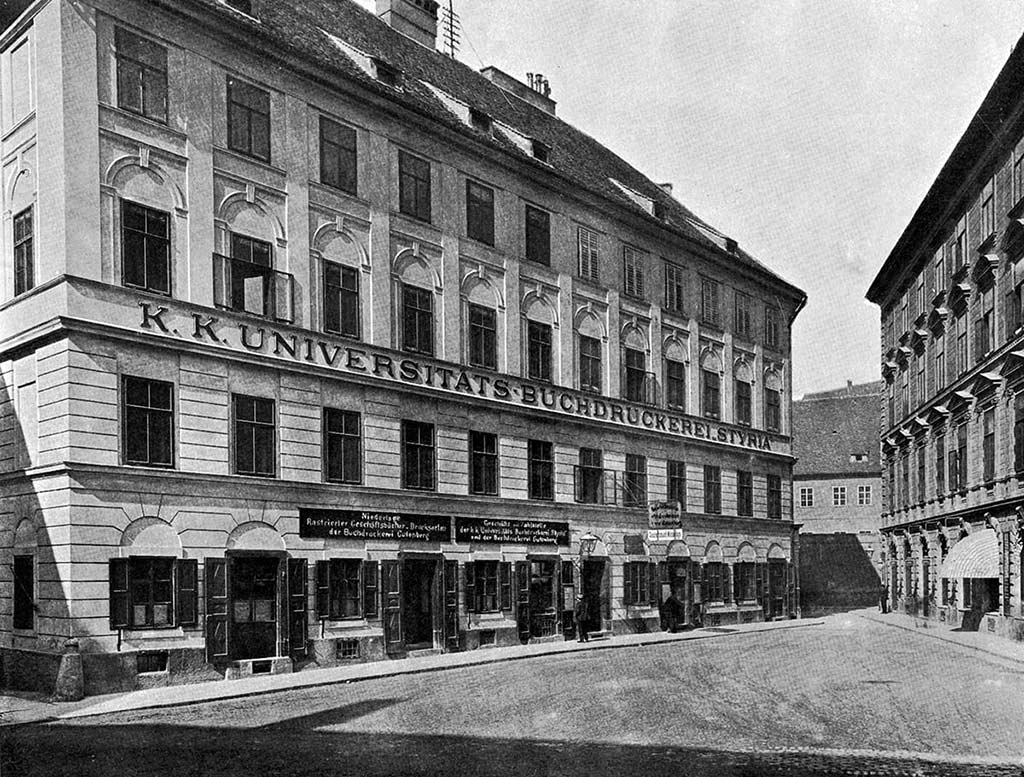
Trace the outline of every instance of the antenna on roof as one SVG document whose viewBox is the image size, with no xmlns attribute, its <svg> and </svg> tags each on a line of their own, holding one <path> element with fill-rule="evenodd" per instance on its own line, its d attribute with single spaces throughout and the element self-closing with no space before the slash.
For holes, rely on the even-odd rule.
<svg viewBox="0 0 1024 777">
<path fill-rule="evenodd" d="M 461 21 L 459 15 L 454 12 L 453 7 L 453 0 L 448 0 L 446 7 L 443 8 L 441 26 L 442 24 L 442 33 L 441 35 L 442 51 L 454 59 L 459 49 L 461 33 Z"/>
</svg>

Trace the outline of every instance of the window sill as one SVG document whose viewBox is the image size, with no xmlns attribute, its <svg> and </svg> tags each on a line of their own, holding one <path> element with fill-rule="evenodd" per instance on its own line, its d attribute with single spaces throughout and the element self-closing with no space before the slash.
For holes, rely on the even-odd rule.
<svg viewBox="0 0 1024 777">
<path fill-rule="evenodd" d="M 231 473 L 236 476 L 247 477 L 251 477 L 263 479 L 271 479 L 269 480 L 277 479 L 278 475 L 273 473 L 240 472 L 236 471 Z"/>
<path fill-rule="evenodd" d="M 324 478 L 324 483 L 331 485 L 360 486 L 364 485 L 362 480 L 345 480 Z"/>
</svg>

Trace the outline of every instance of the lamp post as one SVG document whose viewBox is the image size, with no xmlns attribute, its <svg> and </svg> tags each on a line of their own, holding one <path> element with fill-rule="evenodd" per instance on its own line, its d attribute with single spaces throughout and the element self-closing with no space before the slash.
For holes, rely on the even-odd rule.
<svg viewBox="0 0 1024 777">
<path fill-rule="evenodd" d="M 594 551 L 600 538 L 590 532 L 588 532 L 580 537 L 580 547 L 579 551 L 581 561 L 589 558 Z"/>
</svg>

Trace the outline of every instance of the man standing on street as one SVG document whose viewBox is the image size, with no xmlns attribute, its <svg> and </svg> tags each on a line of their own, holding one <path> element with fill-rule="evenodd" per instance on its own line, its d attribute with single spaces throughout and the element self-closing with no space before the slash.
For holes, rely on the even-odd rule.
<svg viewBox="0 0 1024 777">
<path fill-rule="evenodd" d="M 586 629 L 586 622 L 589 616 L 589 610 L 587 600 L 583 595 L 577 595 L 574 610 L 574 614 L 579 642 L 587 642 L 589 638 Z"/>
</svg>

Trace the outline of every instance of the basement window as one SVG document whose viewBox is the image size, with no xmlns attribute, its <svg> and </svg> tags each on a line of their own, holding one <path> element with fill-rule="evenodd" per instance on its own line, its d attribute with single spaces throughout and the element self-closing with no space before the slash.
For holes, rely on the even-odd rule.
<svg viewBox="0 0 1024 777">
<path fill-rule="evenodd" d="M 161 673 L 167 671 L 168 651 L 145 651 L 137 654 L 137 671 L 140 674 L 155 673 Z"/>
<path fill-rule="evenodd" d="M 383 60 L 375 57 L 373 60 L 375 67 L 377 79 L 385 85 L 399 90 L 402 86 L 403 75 L 402 71 Z"/>
<path fill-rule="evenodd" d="M 359 639 L 341 639 L 336 642 L 336 656 L 338 660 L 353 660 L 359 658 Z"/>
</svg>

